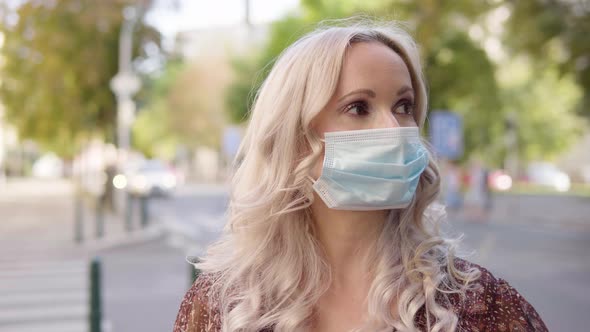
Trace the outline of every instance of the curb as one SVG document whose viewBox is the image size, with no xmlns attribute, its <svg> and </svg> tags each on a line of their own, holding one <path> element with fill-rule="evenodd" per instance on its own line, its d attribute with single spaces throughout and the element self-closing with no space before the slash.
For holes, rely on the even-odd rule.
<svg viewBox="0 0 590 332">
<path fill-rule="evenodd" d="M 181 222 L 174 218 L 169 218 L 163 219 L 161 225 L 168 244 L 172 247 L 184 250 L 187 256 L 199 256 L 205 254 L 206 250 L 210 243 L 203 243 L 203 239 L 200 236 L 203 230 L 207 233 L 212 234 L 221 233 L 225 220 L 225 216 L 207 215 L 202 215 L 195 219 L 199 220 L 200 227 L 192 227 L 191 225 Z"/>
<path fill-rule="evenodd" d="M 133 231 L 128 233 L 126 232 L 113 235 L 107 237 L 99 240 L 90 240 L 76 245 L 76 248 L 82 249 L 89 252 L 95 252 L 107 250 L 144 243 L 161 238 L 165 235 L 163 227 L 158 224 L 157 225 L 153 225 L 143 229 Z"/>
</svg>

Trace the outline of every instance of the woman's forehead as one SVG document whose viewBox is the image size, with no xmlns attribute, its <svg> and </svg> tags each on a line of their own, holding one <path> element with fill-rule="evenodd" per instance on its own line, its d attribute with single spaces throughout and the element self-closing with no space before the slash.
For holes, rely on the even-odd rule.
<svg viewBox="0 0 590 332">
<path fill-rule="evenodd" d="M 381 92 L 390 94 L 392 89 L 396 92 L 406 86 L 412 87 L 412 80 L 407 66 L 402 57 L 389 47 L 379 42 L 359 42 L 351 45 L 347 51 L 340 74 L 336 95 L 341 95 L 356 89 L 371 89 L 378 93 Z"/>
</svg>

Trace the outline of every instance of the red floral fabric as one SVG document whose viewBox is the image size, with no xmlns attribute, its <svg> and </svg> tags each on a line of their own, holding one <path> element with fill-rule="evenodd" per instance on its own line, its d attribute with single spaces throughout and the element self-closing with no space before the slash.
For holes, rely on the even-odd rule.
<svg viewBox="0 0 590 332">
<path fill-rule="evenodd" d="M 462 297 L 458 294 L 450 294 L 445 297 L 440 294 L 441 303 L 451 308 L 457 314 L 459 319 L 457 331 L 474 332 L 548 332 L 547 328 L 537 312 L 509 283 L 502 279 L 494 277 L 488 270 L 478 265 L 457 258 L 456 263 L 457 268 L 464 270 L 474 266 L 481 271 L 481 277 L 474 283 L 472 288 Z M 221 317 L 218 309 L 218 302 L 214 300 L 210 301 L 207 291 L 214 279 L 206 275 L 201 275 L 187 292 L 181 304 L 174 327 L 172 332 L 214 332 L 221 331 Z M 417 313 L 416 323 L 424 332 L 426 328 L 424 308 Z"/>
</svg>

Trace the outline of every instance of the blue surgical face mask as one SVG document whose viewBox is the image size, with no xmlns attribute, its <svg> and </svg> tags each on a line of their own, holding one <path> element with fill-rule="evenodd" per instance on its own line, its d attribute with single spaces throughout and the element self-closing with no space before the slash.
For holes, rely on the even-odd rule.
<svg viewBox="0 0 590 332">
<path fill-rule="evenodd" d="M 330 132 L 325 133 L 325 155 L 321 177 L 313 183 L 313 188 L 329 208 L 341 210 L 380 210 L 404 208 L 410 203 L 414 195 L 420 176 L 429 163 L 428 152 L 421 142 L 418 127 L 397 127 L 392 128 Z"/>
</svg>

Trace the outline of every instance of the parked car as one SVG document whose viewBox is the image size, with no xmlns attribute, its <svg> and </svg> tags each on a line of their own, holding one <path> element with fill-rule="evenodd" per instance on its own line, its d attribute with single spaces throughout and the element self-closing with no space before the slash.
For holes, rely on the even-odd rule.
<svg viewBox="0 0 590 332">
<path fill-rule="evenodd" d="M 177 175 L 172 167 L 163 161 L 155 159 L 146 160 L 136 165 L 132 166 L 123 174 L 119 174 L 113 179 L 115 187 L 126 190 L 133 195 L 142 196 L 168 196 L 172 194 L 177 185 Z"/>
<path fill-rule="evenodd" d="M 51 179 L 55 179 L 63 177 L 64 171 L 64 163 L 56 154 L 52 153 L 48 153 L 43 155 L 35 161 L 32 167 L 32 175 L 37 178 Z"/>
<path fill-rule="evenodd" d="M 560 170 L 553 164 L 545 162 L 534 162 L 529 164 L 527 171 L 527 179 L 529 183 L 550 187 L 558 191 L 563 192 L 568 191 L 571 186 L 571 182 L 569 176 L 564 172 Z"/>
</svg>

